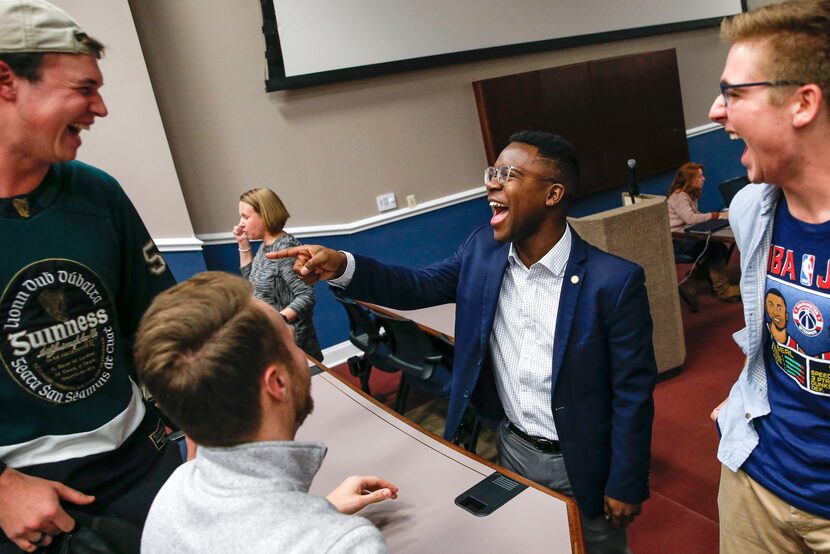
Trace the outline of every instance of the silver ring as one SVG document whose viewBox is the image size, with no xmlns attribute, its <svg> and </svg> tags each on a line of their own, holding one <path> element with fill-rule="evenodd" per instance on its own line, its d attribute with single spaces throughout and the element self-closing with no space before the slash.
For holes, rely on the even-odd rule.
<svg viewBox="0 0 830 554">
<path fill-rule="evenodd" d="M 43 540 L 45 536 L 45 535 L 42 531 L 41 533 L 40 531 L 39 536 L 36 540 L 29 540 L 30 543 L 36 546 L 38 546 Z"/>
</svg>

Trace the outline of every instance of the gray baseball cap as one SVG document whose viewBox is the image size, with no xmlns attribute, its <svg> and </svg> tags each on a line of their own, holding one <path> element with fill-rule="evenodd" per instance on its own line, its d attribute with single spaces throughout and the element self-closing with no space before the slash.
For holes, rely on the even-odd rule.
<svg viewBox="0 0 830 554">
<path fill-rule="evenodd" d="M 100 52 L 88 44 L 84 43 L 83 39 L 88 36 L 75 21 L 63 10 L 44 0 L 0 0 L 0 53 L 65 53 L 86 54 L 99 57 Z"/>
</svg>

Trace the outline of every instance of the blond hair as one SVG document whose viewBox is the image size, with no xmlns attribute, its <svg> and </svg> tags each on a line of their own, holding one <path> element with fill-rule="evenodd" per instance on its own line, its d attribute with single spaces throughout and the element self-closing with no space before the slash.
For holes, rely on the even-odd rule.
<svg viewBox="0 0 830 554">
<path fill-rule="evenodd" d="M 275 234 L 281 231 L 290 215 L 285 206 L 277 194 L 269 188 L 254 188 L 244 193 L 240 196 L 240 200 L 252 206 L 256 213 L 261 216 L 265 224 L 267 231 L 271 234 Z"/>
<path fill-rule="evenodd" d="M 254 304 L 251 286 L 241 277 L 221 272 L 204 272 L 158 295 L 142 319 L 135 340 L 135 360 L 139 378 L 156 400 L 160 409 L 196 443 L 208 446 L 231 446 L 251 440 L 261 426 L 260 377 L 269 365 L 281 362 L 288 366 L 291 362 L 290 351 L 275 325 L 261 308 Z"/>
<path fill-rule="evenodd" d="M 766 56 L 761 69 L 767 72 L 766 79 L 772 81 L 791 81 L 817 84 L 822 90 L 825 102 L 830 98 L 830 0 L 790 0 L 783 3 L 770 5 L 723 20 L 721 27 L 721 39 L 731 43 L 742 41 L 759 41 L 764 43 Z M 771 98 L 778 103 L 783 102 L 787 94 L 787 89 L 771 89 Z"/>
</svg>

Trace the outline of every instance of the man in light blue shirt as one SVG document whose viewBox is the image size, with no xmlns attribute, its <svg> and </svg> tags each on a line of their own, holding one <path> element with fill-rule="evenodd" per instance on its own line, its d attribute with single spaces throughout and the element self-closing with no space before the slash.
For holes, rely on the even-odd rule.
<svg viewBox="0 0 830 554">
<path fill-rule="evenodd" d="M 830 338 L 826 324 L 830 313 L 830 68 L 830 0 L 778 3 L 723 22 L 721 36 L 733 43 L 721 77 L 721 92 L 709 114 L 734 138 L 742 138 L 747 145 L 741 159 L 753 184 L 740 192 L 730 205 L 730 220 L 741 255 L 741 286 L 746 327 L 734 335 L 748 360 L 728 399 L 713 412 L 722 435 L 718 456 L 723 465 L 719 495 L 721 553 L 790 552 L 830 552 Z"/>
</svg>

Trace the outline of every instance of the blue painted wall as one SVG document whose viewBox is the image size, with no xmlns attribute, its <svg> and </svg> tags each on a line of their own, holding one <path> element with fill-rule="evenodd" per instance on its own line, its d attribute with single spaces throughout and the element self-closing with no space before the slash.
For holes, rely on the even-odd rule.
<svg viewBox="0 0 830 554">
<path fill-rule="evenodd" d="M 322 236 L 303 239 L 307 243 L 319 243 L 332 248 L 370 255 L 385 262 L 417 267 L 440 260 L 450 255 L 469 233 L 478 226 L 488 223 L 491 213 L 485 198 L 473 200 L 347 236 Z M 742 141 L 731 141 L 721 129 L 689 139 L 690 159 L 704 165 L 707 181 L 700 203 L 701 211 L 714 211 L 722 209 L 723 203 L 717 188 L 718 183 L 729 178 L 746 174 L 739 160 L 744 147 Z M 316 286 L 317 302 L 314 312 L 315 325 L 323 348 L 345 341 L 348 335 L 348 322 L 342 308 L 332 297 L 326 284 Z M 624 186 L 575 202 L 571 210 L 571 215 L 578 217 L 618 207 Z M 208 269 L 238 272 L 238 252 L 235 244 L 208 246 L 204 247 L 204 261 Z M 670 172 L 640 180 L 641 193 L 665 194 L 675 173 Z"/>
<path fill-rule="evenodd" d="M 202 251 L 184 251 L 182 252 L 164 252 L 163 257 L 178 283 L 194 275 L 207 269 L 204 256 Z"/>
</svg>

